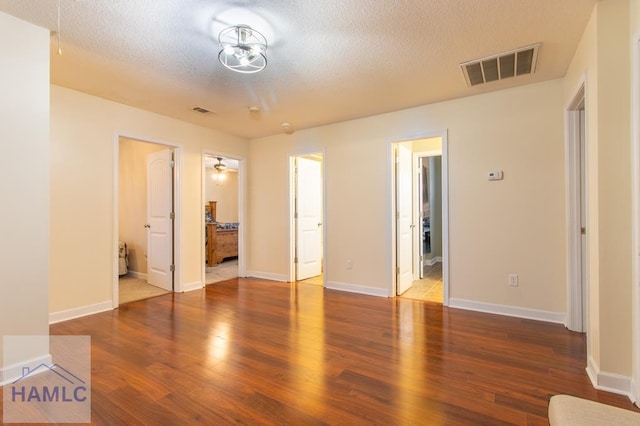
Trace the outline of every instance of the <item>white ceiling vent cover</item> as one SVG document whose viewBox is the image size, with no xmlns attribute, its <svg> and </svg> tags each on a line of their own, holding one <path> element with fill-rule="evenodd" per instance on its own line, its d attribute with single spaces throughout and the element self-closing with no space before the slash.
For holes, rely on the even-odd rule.
<svg viewBox="0 0 640 426">
<path fill-rule="evenodd" d="M 462 70 L 468 86 L 473 86 L 516 76 L 530 74 L 535 72 L 539 47 L 540 43 L 486 57 L 465 62 L 460 64 Z"/>
</svg>

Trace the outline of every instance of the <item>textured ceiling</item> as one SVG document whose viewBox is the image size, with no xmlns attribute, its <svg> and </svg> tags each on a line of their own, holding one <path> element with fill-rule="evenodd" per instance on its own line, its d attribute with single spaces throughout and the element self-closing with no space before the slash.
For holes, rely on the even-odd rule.
<svg viewBox="0 0 640 426">
<path fill-rule="evenodd" d="M 281 122 L 290 122 L 293 130 L 317 126 L 564 76 L 596 0 L 184 0 L 60 0 L 62 56 L 57 56 L 56 36 L 51 37 L 51 83 L 247 138 L 283 133 Z M 268 65 L 263 72 L 247 75 L 226 70 L 217 60 L 217 34 L 225 25 L 248 24 L 263 33 L 268 39 Z M 537 73 L 468 88 L 458 63 L 540 42 Z M 51 30 L 56 30 L 58 0 L 0 0 L 0 10 Z M 204 115 L 191 111 L 195 105 L 214 111 Z M 260 107 L 260 113 L 248 112 L 251 105 Z"/>
</svg>

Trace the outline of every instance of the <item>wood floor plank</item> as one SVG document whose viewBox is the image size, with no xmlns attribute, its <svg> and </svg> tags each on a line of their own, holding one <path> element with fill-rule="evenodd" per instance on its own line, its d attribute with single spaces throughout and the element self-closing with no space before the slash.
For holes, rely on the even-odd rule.
<svg viewBox="0 0 640 426">
<path fill-rule="evenodd" d="M 566 393 L 637 411 L 627 398 L 593 389 L 585 372 L 586 358 L 585 335 L 569 332 L 560 325 L 447 308 L 437 304 L 405 299 L 388 299 L 327 290 L 312 284 L 286 284 L 254 279 L 232 279 L 184 294 L 171 294 L 123 305 L 119 309 L 52 325 L 51 334 L 90 335 L 92 339 L 92 422 L 99 425 L 126 424 L 272 424 L 319 425 L 330 424 L 545 425 L 548 400 L 553 394 Z"/>
</svg>

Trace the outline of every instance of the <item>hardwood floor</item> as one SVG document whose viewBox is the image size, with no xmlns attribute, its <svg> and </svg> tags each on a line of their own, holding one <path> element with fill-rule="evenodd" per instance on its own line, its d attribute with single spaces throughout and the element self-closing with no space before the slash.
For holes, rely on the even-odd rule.
<svg viewBox="0 0 640 426">
<path fill-rule="evenodd" d="M 559 325 L 446 308 L 439 304 L 398 298 L 388 299 L 328 290 L 315 285 L 277 283 L 252 279 L 233 279 L 189 293 L 171 294 L 124 305 L 116 310 L 52 325 L 51 334 L 87 334 L 92 336 L 92 420 L 94 424 L 159 424 L 172 425 L 201 424 L 321 424 L 548 425 L 546 414 L 549 397 L 562 392 L 634 410 L 627 397 L 594 390 L 585 373 L 585 338 Z"/>
</svg>

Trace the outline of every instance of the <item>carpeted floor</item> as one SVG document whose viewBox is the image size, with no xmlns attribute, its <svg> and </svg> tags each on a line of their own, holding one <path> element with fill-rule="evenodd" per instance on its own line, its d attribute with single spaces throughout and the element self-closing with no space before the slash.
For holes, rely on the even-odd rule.
<svg viewBox="0 0 640 426">
<path fill-rule="evenodd" d="M 210 284 L 227 280 L 233 278 L 238 278 L 238 258 L 226 260 L 219 264 L 213 267 L 207 267 L 206 269 L 205 284 Z"/>
<path fill-rule="evenodd" d="M 133 277 L 134 276 L 124 275 L 119 278 L 119 304 L 121 304 L 133 301 L 145 299 L 169 293 L 169 292 L 155 286 L 148 284 L 146 280 Z"/>
</svg>

